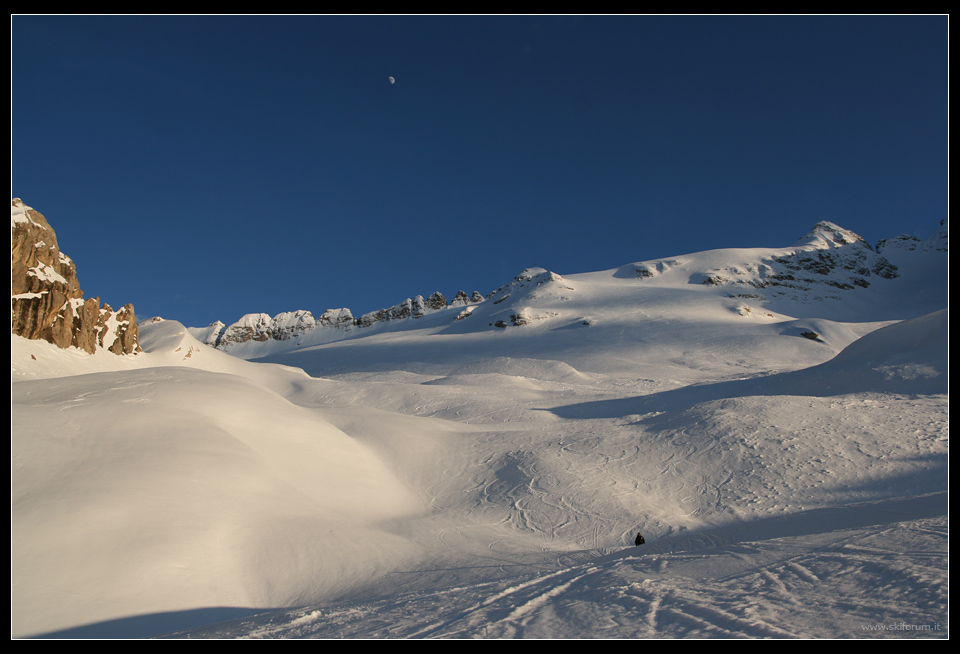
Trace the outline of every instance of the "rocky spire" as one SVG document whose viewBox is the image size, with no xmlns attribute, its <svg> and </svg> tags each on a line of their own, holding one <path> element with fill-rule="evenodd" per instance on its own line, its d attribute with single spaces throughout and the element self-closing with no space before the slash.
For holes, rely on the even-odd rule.
<svg viewBox="0 0 960 654">
<path fill-rule="evenodd" d="M 18 197 L 12 200 L 11 221 L 11 247 L 12 333 L 29 339 L 49 341 L 61 348 L 76 347 L 93 354 L 100 347 L 120 355 L 139 351 L 138 334 L 133 305 L 129 303 L 116 312 L 108 305 L 100 306 L 99 298 L 84 299 L 76 275 L 76 267 L 72 260 L 60 251 L 55 233 L 43 215 L 24 204 Z"/>
</svg>

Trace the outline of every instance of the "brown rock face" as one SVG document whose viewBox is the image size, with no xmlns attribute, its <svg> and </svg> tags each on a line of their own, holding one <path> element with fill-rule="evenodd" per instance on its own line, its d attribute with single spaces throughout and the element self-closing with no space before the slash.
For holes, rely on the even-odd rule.
<svg viewBox="0 0 960 654">
<path fill-rule="evenodd" d="M 76 268 L 72 260 L 60 251 L 54 231 L 43 215 L 22 203 L 20 199 L 12 199 L 11 246 L 12 333 L 31 339 L 48 341 L 62 348 L 77 347 L 93 354 L 97 348 L 105 348 L 117 354 L 128 354 L 139 351 L 138 332 L 133 307 L 130 303 L 116 313 L 108 304 L 100 308 L 99 298 L 84 300 L 76 275 Z"/>
</svg>

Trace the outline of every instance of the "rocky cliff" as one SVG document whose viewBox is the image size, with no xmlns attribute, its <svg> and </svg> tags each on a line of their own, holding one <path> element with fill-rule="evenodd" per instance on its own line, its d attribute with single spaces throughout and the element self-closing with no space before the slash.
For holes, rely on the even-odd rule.
<svg viewBox="0 0 960 654">
<path fill-rule="evenodd" d="M 129 354 L 139 351 L 137 326 L 132 303 L 116 311 L 105 303 L 101 308 L 99 298 L 84 299 L 77 277 L 75 263 L 60 251 L 55 233 L 43 215 L 16 198 L 12 200 L 11 229 L 11 247 L 12 333 L 29 339 L 49 341 L 61 348 L 76 347 L 91 353 L 100 348 L 119 354 Z"/>
</svg>

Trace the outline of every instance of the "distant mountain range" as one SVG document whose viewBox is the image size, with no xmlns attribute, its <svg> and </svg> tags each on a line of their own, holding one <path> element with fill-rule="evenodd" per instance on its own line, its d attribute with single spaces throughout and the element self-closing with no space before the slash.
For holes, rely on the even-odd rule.
<svg viewBox="0 0 960 654">
<path fill-rule="evenodd" d="M 854 305 L 861 313 L 866 305 L 885 302 L 885 290 L 907 283 L 925 288 L 915 297 L 918 307 L 901 317 L 920 315 L 940 307 L 927 305 L 931 295 L 936 298 L 939 281 L 923 281 L 930 273 L 929 260 L 948 251 L 948 224 L 946 219 L 925 241 L 905 234 L 880 241 L 873 248 L 861 236 L 825 220 L 787 248 L 727 249 L 628 264 L 606 272 L 609 277 L 634 282 L 624 290 L 628 297 L 636 291 L 680 284 L 696 285 L 737 303 L 736 311 L 745 314 L 774 310 L 797 317 L 827 317 L 847 312 L 837 309 Z M 355 317 L 349 308 L 326 309 L 318 318 L 305 309 L 271 315 L 251 312 L 228 326 L 219 320 L 205 327 L 188 328 L 192 335 L 205 344 L 243 358 L 255 358 L 396 329 L 409 329 L 412 322 L 433 314 L 442 314 L 447 323 L 466 321 L 475 329 L 506 329 L 543 321 L 562 322 L 564 313 L 545 305 L 563 301 L 572 289 L 571 282 L 555 273 L 541 268 L 527 268 L 508 283 L 485 295 L 458 291 L 449 303 L 441 292 L 406 299 L 396 305 Z M 581 323 L 588 326 L 594 319 L 583 317 Z"/>
</svg>

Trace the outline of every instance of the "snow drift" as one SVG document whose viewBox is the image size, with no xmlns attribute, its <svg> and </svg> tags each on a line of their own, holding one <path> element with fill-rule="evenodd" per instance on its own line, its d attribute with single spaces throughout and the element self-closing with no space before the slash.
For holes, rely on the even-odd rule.
<svg viewBox="0 0 960 654">
<path fill-rule="evenodd" d="M 839 228 L 821 225 L 814 238 L 782 250 L 717 250 L 572 276 L 530 268 L 483 302 L 434 311 L 247 361 L 205 345 L 174 320 L 140 323 L 140 355 L 104 357 L 12 336 L 12 632 L 14 636 L 343 637 L 777 637 L 946 636 L 948 404 L 946 254 L 929 242 L 901 243 L 882 252 L 898 275 L 838 288 L 877 265 L 877 253 Z M 648 544 L 632 547 L 637 530 Z"/>
</svg>

